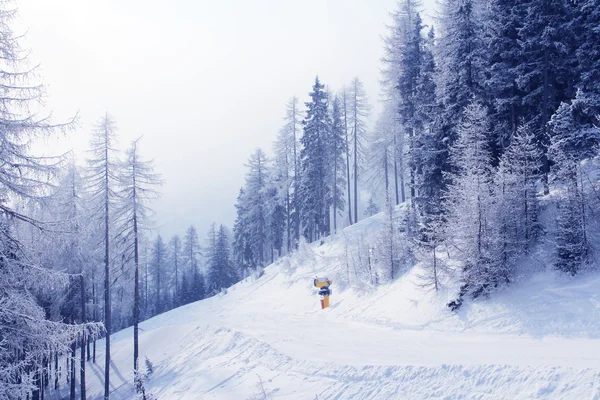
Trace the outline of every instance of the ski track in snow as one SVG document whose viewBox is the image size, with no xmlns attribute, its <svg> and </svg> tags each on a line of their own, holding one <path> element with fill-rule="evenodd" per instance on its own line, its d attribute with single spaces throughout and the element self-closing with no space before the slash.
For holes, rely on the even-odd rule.
<svg viewBox="0 0 600 400">
<path fill-rule="evenodd" d="M 227 294 L 184 306 L 153 318 L 140 324 L 140 350 L 142 367 L 145 355 L 154 364 L 154 372 L 145 384 L 160 399 L 247 399 L 258 392 L 259 376 L 267 392 L 275 399 L 571 399 L 600 400 L 600 274 L 589 273 L 570 279 L 548 272 L 535 274 L 499 292 L 490 299 L 467 302 L 458 313 L 452 313 L 444 306 L 453 293 L 450 288 L 437 294 L 422 292 L 414 283 L 418 266 L 390 285 L 380 287 L 370 293 L 350 288 L 336 288 L 339 276 L 344 273 L 340 259 L 344 238 L 374 232 L 381 223 L 381 215 L 360 222 L 320 247 L 312 246 L 267 268 L 259 279 L 249 278 L 229 289 Z M 132 329 L 128 328 L 112 335 L 111 399 L 132 399 Z M 88 362 L 88 399 L 100 399 L 103 392 L 103 341 L 98 341 L 97 365 Z M 315 275 L 333 278 L 332 307 L 321 311 L 312 281 Z"/>
</svg>

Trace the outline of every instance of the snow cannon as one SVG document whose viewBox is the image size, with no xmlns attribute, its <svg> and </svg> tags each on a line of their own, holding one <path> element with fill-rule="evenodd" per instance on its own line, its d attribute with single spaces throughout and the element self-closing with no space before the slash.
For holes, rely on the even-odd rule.
<svg viewBox="0 0 600 400">
<path fill-rule="evenodd" d="M 325 277 L 316 277 L 314 280 L 314 286 L 320 289 L 321 288 L 330 286 L 333 283 Z"/>
<path fill-rule="evenodd" d="M 331 290 L 329 287 L 332 283 L 332 281 L 326 278 L 322 278 L 316 277 L 314 280 L 314 286 L 319 288 L 319 293 L 322 310 L 329 307 L 329 297 L 331 294 Z"/>
</svg>

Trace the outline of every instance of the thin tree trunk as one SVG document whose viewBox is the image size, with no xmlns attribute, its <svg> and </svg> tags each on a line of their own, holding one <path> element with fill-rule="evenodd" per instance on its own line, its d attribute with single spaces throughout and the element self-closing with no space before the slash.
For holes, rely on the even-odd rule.
<svg viewBox="0 0 600 400">
<path fill-rule="evenodd" d="M 294 226 L 295 232 L 295 239 L 294 248 L 297 248 L 300 235 L 300 209 L 298 203 L 298 186 L 300 175 L 298 168 L 297 146 L 296 129 L 296 98 L 294 97 L 292 101 L 293 103 L 293 124 L 292 122 L 293 130 L 293 139 L 294 171 L 294 192 L 295 222 Z"/>
<path fill-rule="evenodd" d="M 345 89 L 343 93 L 344 113 L 344 126 L 346 145 L 346 160 L 347 182 L 348 208 L 348 216 L 349 224 L 351 225 L 353 224 L 352 211 L 351 188 L 350 171 L 349 142 L 348 130 L 347 119 L 347 104 L 346 93 Z"/>
<path fill-rule="evenodd" d="M 333 185 L 333 233 L 336 234 L 337 232 L 337 206 L 338 208 L 337 202 L 338 198 L 337 187 L 337 144 L 336 142 L 334 152 L 334 162 Z"/>
<path fill-rule="evenodd" d="M 162 305 L 160 297 L 161 291 L 161 269 L 162 259 L 160 251 L 160 250 L 157 246 L 156 250 L 157 250 L 156 256 L 157 254 L 157 260 L 156 258 L 157 263 L 156 270 L 156 307 L 155 314 L 159 314 L 161 311 Z"/>
<path fill-rule="evenodd" d="M 134 244 L 134 308 L 133 312 L 134 320 L 134 341 L 133 364 L 134 373 L 138 373 L 139 345 L 139 332 L 140 312 L 139 275 L 139 240 L 138 235 L 136 185 L 135 161 L 134 159 L 133 166 L 134 170 L 133 175 L 133 222 Z M 176 294 L 177 292 L 177 254 L 175 254 L 176 287 Z M 134 158 L 136 155 L 134 152 Z"/>
<path fill-rule="evenodd" d="M 406 199 L 405 194 L 405 185 L 404 174 L 404 170 L 401 166 L 400 171 L 400 180 L 401 198 L 401 202 L 404 203 L 405 203 Z"/>
<path fill-rule="evenodd" d="M 71 352 L 70 356 L 71 360 L 70 365 L 70 400 L 75 400 L 76 394 L 76 364 L 75 360 L 76 352 L 76 341 L 73 341 L 71 345 Z"/>
<path fill-rule="evenodd" d="M 86 343 L 89 343 L 86 338 L 85 330 L 81 337 L 80 362 L 80 396 L 81 400 L 86 400 Z M 87 322 L 86 311 L 85 283 L 85 282 L 82 270 L 82 274 L 80 276 L 81 298 L 81 317 L 82 323 Z"/>
<path fill-rule="evenodd" d="M 59 369 L 58 357 L 58 353 L 55 353 L 54 356 L 55 365 L 54 363 L 55 378 L 54 389 L 57 390 L 58 390 L 59 386 L 59 373 L 58 369 Z"/>
<path fill-rule="evenodd" d="M 110 351 L 111 319 L 110 275 L 109 240 L 109 173 L 108 136 L 108 132 L 105 132 L 106 136 L 105 149 L 105 179 L 104 186 L 105 196 L 104 201 L 105 233 L 104 237 L 105 245 L 104 263 L 105 269 L 104 290 L 105 312 L 105 328 L 106 332 L 105 345 L 105 367 L 104 396 L 105 400 L 110 399 L 110 362 L 111 358 Z"/>
<path fill-rule="evenodd" d="M 174 243 L 174 256 L 175 278 L 175 297 L 174 306 L 180 306 L 179 291 L 178 268 L 178 246 Z M 135 267 L 137 275 L 135 279 L 136 279 L 136 285 L 139 285 L 138 280 L 139 280 L 139 266 L 137 262 Z M 138 287 L 138 308 L 139 306 L 139 286 Z M 139 317 L 139 310 L 138 312 L 138 319 Z"/>
<path fill-rule="evenodd" d="M 357 144 L 357 135 L 356 122 L 355 120 L 354 135 L 354 155 L 353 153 L 354 159 L 354 218 L 355 222 L 358 222 L 358 195 L 358 161 L 357 152 L 358 148 Z M 355 119 L 356 117 L 356 109 L 355 111 Z"/>
<path fill-rule="evenodd" d="M 583 178 L 582 173 L 578 165 L 576 170 L 580 178 L 580 187 L 581 193 L 580 197 L 581 201 L 581 214 L 582 226 L 583 242 L 585 247 L 584 249 L 584 253 L 587 257 L 588 252 L 587 231 L 587 225 L 585 207 L 585 200 L 584 193 Z"/>
<path fill-rule="evenodd" d="M 410 187 L 411 201 L 411 205 L 414 206 L 414 199 L 416 195 L 415 182 L 415 168 L 414 161 L 412 158 L 413 153 L 414 149 L 414 130 L 412 127 L 409 132 L 409 136 L 411 156 L 410 158 L 411 162 L 410 169 Z"/>
<path fill-rule="evenodd" d="M 148 261 L 147 248 L 145 250 L 146 254 L 145 261 L 145 278 L 144 287 L 145 285 L 144 294 L 144 315 L 147 316 L 148 314 L 148 275 L 149 265 Z M 193 270 L 194 265 L 193 254 L 193 248 L 191 248 L 190 251 L 192 258 L 190 258 L 191 265 L 192 267 L 192 272 Z"/>
<path fill-rule="evenodd" d="M 94 322 L 97 322 L 98 320 L 97 310 L 98 304 L 96 285 L 95 275 L 95 271 L 96 270 L 92 269 L 92 294 L 93 318 Z M 94 335 L 93 340 L 93 360 L 92 360 L 95 365 L 96 361 L 96 335 Z"/>
<path fill-rule="evenodd" d="M 433 247 L 433 260 L 434 280 L 434 285 L 436 293 L 439 289 L 438 286 L 437 267 L 436 247 L 436 243 L 434 240 Z"/>
<path fill-rule="evenodd" d="M 88 336 L 86 336 L 86 347 L 87 345 L 86 352 L 86 360 L 89 361 L 91 360 L 91 338 Z"/>
<path fill-rule="evenodd" d="M 543 81 L 542 122 L 542 131 L 543 137 L 542 141 L 546 141 L 548 118 L 549 99 L 548 80 L 548 51 L 546 48 L 544 51 L 544 62 Z M 547 149 L 543 149 L 543 153 L 542 162 L 543 162 L 542 169 L 543 174 L 542 176 L 542 180 L 544 187 L 544 193 L 545 195 L 549 194 L 549 184 L 548 179 L 549 169 L 549 160 L 547 154 Z"/>
<path fill-rule="evenodd" d="M 388 158 L 387 149 L 384 155 L 384 165 L 385 185 L 385 189 L 386 197 L 391 203 L 391 199 L 389 199 L 389 186 L 388 167 Z"/>
<path fill-rule="evenodd" d="M 395 196 L 395 204 L 398 205 L 399 203 L 398 173 L 397 158 L 398 151 L 397 146 L 397 139 L 395 133 L 394 136 L 393 142 L 394 148 L 394 174 Z"/>
</svg>

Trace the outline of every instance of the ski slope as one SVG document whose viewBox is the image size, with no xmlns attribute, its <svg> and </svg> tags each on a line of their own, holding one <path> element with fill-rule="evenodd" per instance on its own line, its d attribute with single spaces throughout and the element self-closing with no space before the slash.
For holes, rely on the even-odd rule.
<svg viewBox="0 0 600 400">
<path fill-rule="evenodd" d="M 340 288 L 344 272 L 342 257 L 345 240 L 353 235 L 372 235 L 381 227 L 382 215 L 358 223 L 323 245 L 308 246 L 268 267 L 260 278 L 249 278 L 229 289 L 227 293 L 173 310 L 140 324 L 140 353 L 152 362 L 154 369 L 145 386 L 159 399 L 262 399 L 262 389 L 273 399 L 581 399 L 600 400 L 600 274 L 588 272 L 571 279 L 548 271 L 533 273 L 487 300 L 469 301 L 455 314 L 444 305 L 452 296 L 452 287 L 437 294 L 423 291 L 415 284 L 419 271 L 418 265 L 393 283 L 373 290 L 362 290 L 359 285 Z M 111 399 L 129 399 L 134 397 L 132 382 L 132 328 L 115 333 L 112 337 Z M 88 399 L 102 398 L 103 353 L 99 350 L 97 364 L 88 363 Z M 317 275 L 333 278 L 331 308 L 322 311 L 312 280 Z"/>
</svg>

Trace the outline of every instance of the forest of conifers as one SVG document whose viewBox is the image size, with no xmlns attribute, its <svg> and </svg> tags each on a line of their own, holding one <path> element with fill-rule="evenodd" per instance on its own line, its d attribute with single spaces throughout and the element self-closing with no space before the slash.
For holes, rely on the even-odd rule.
<svg viewBox="0 0 600 400">
<path fill-rule="evenodd" d="M 432 24 L 424 24 L 420 1 L 399 0 L 384 40 L 381 79 L 383 104 L 375 123 L 370 123 L 372 105 L 360 79 L 354 79 L 342 88 L 328 88 L 322 75 L 306 85 L 308 96 L 291 98 L 282 108 L 284 120 L 269 156 L 259 148 L 249 157 L 245 182 L 236 201 L 237 218 L 231 230 L 214 224 L 203 242 L 193 226 L 165 241 L 154 233 L 152 201 L 159 196 L 161 177 L 141 151 L 143 140 L 134 141 L 126 153 L 116 151 L 117 122 L 107 113 L 91 128 L 90 151 L 80 160 L 70 154 L 38 158 L 31 150 L 31 141 L 71 130 L 77 121 L 53 122 L 34 111 L 44 92 L 35 68 L 30 68 L 11 25 L 17 9 L 11 1 L 0 2 L 0 289 L 0 399 L 42 398 L 44 392 L 69 382 L 71 398 L 85 398 L 86 362 L 103 362 L 107 376 L 110 368 L 110 333 L 134 325 L 134 371 L 139 370 L 138 322 L 171 309 L 221 292 L 240 280 L 261 273 L 262 268 L 306 242 L 323 241 L 363 218 L 384 210 L 387 229 L 371 252 L 377 259 L 377 272 L 371 277 L 374 284 L 388 283 L 418 258 L 428 264 L 427 286 L 437 290 L 443 282 L 447 259 L 459 266 L 460 292 L 448 306 L 455 311 L 468 299 L 486 295 L 518 278 L 522 261 L 536 252 L 542 243 L 552 250 L 552 268 L 571 275 L 594 266 L 600 207 L 597 158 L 600 129 L 600 8 L 595 0 L 442 0 Z M 105 336 L 106 358 L 96 361 L 96 340 Z M 106 398 L 110 398 L 109 381 L 105 381 Z M 552 224 L 543 218 L 552 214 Z"/>
</svg>

